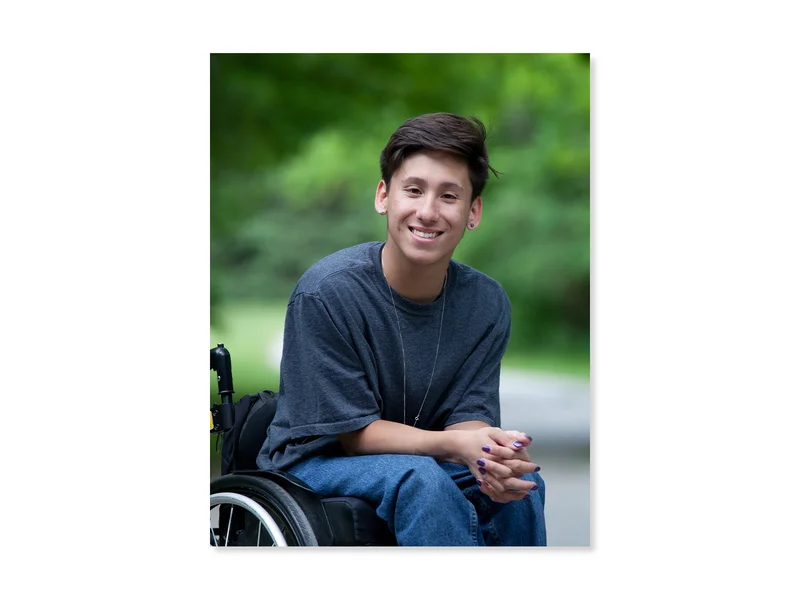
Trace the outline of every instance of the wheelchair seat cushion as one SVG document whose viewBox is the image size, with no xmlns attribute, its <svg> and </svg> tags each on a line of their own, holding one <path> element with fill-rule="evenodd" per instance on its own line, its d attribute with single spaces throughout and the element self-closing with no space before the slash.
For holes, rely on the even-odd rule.
<svg viewBox="0 0 800 600">
<path fill-rule="evenodd" d="M 396 540 L 390 531 L 386 522 L 378 517 L 373 507 L 364 500 L 354 497 L 330 497 L 321 499 L 334 539 L 334 546 L 397 546 Z"/>
</svg>

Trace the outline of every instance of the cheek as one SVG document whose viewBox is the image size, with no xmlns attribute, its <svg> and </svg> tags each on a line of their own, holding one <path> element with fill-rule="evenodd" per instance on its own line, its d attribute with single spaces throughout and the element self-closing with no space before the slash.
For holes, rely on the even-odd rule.
<svg viewBox="0 0 800 600">
<path fill-rule="evenodd" d="M 394 210 L 393 211 L 394 215 L 398 220 L 402 220 L 406 219 L 415 214 L 416 210 L 415 205 L 407 200 L 400 199 L 395 202 L 393 206 Z"/>
<path fill-rule="evenodd" d="M 449 210 L 443 212 L 442 214 L 447 216 L 448 221 L 454 225 L 466 224 L 471 217 L 471 212 L 462 207 L 454 206 L 449 208 Z"/>
</svg>

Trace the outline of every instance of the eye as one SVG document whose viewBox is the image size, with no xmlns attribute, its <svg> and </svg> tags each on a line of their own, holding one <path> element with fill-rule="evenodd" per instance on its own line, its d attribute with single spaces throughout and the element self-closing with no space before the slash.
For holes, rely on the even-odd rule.
<svg viewBox="0 0 800 600">
<path fill-rule="evenodd" d="M 422 193 L 420 189 L 416 187 L 409 187 L 411 188 L 406 188 L 406 192 L 413 195 L 418 195 Z"/>
<path fill-rule="evenodd" d="M 455 201 L 458 199 L 457 196 L 454 195 L 449 193 L 447 193 L 443 195 L 444 198 L 449 201 Z"/>
</svg>

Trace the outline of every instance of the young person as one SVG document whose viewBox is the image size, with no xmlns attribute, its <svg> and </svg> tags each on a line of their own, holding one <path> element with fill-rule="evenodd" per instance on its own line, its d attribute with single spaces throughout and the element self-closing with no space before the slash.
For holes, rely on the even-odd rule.
<svg viewBox="0 0 800 600">
<path fill-rule="evenodd" d="M 482 214 L 482 193 L 490 172 L 484 125 L 478 120 L 437 112 L 409 119 L 393 133 L 380 156 L 381 177 L 375 196 L 375 210 L 387 220 L 387 241 L 366 243 L 339 251 L 315 263 L 300 279 L 288 302 L 277 411 L 257 461 L 259 468 L 284 470 L 298 477 L 323 496 L 358 496 L 372 503 L 402 545 L 547 545 L 544 512 L 545 485 L 527 451 L 531 438 L 520 431 L 500 429 L 499 384 L 500 364 L 510 336 L 511 306 L 504 289 L 491 278 L 451 258 L 463 236 L 479 227 Z"/>
</svg>

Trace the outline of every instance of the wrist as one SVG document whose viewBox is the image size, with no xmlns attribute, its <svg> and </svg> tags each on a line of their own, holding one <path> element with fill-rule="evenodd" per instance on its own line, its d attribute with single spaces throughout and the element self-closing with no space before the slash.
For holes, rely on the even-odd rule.
<svg viewBox="0 0 800 600">
<path fill-rule="evenodd" d="M 441 433 L 441 449 L 443 457 L 443 461 L 461 464 L 466 464 L 466 459 L 464 455 L 464 449 L 466 445 L 464 438 L 468 435 L 468 432 L 463 430 L 446 430 Z"/>
</svg>

